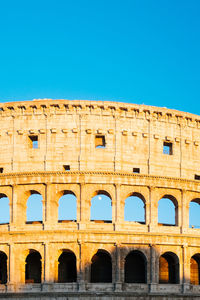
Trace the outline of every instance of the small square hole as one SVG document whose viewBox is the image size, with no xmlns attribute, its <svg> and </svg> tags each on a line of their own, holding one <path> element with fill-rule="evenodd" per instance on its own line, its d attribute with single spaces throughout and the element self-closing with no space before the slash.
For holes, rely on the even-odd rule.
<svg viewBox="0 0 200 300">
<path fill-rule="evenodd" d="M 133 173 L 140 173 L 140 168 L 133 168 Z"/>
<path fill-rule="evenodd" d="M 70 171 L 70 165 L 63 165 L 64 170 L 66 171 Z"/>
<path fill-rule="evenodd" d="M 38 144 L 38 136 L 29 136 L 29 138 L 31 142 L 31 147 L 34 149 L 38 149 L 39 145 Z"/>
<path fill-rule="evenodd" d="M 163 154 L 170 155 L 172 155 L 172 143 L 168 142 L 164 142 L 163 145 Z"/>
<path fill-rule="evenodd" d="M 196 180 L 200 180 L 200 175 L 195 174 L 194 179 Z"/>
<path fill-rule="evenodd" d="M 3 170 L 5 169 L 1 168 L 0 169 L 0 173 L 3 173 Z"/>
<path fill-rule="evenodd" d="M 106 147 L 105 136 L 103 135 L 96 135 L 95 138 L 95 147 L 98 148 L 105 148 Z"/>
</svg>

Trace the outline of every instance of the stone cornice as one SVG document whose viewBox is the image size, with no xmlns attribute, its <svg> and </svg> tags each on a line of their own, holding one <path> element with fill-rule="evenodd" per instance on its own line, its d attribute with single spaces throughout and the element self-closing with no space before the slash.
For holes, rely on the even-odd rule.
<svg viewBox="0 0 200 300">
<path fill-rule="evenodd" d="M 32 115 L 42 114 L 46 116 L 53 114 L 67 114 L 88 115 L 88 114 L 112 116 L 126 118 L 134 118 L 150 120 L 155 120 L 163 122 L 167 122 L 171 123 L 182 124 L 186 126 L 200 128 L 200 116 L 185 112 L 164 108 L 151 106 L 134 104 L 106 101 L 73 100 L 67 100 L 37 99 L 39 100 L 27 101 L 14 102 L 0 103 L 0 117 L 12 116 L 12 117 L 24 115 Z"/>
<path fill-rule="evenodd" d="M 6 173 L 0 174 L 0 182 L 2 181 L 1 180 L 14 178 L 39 177 L 46 178 L 54 176 L 55 177 L 62 177 L 66 178 L 70 176 L 84 176 L 86 175 L 91 176 L 96 176 L 100 175 L 101 177 L 104 176 L 119 178 L 125 178 L 127 177 L 141 180 L 144 179 L 155 180 L 159 180 L 169 182 L 179 182 L 198 187 L 200 186 L 200 182 L 195 181 L 197 180 L 192 180 L 183 178 L 173 177 L 162 176 L 143 174 L 135 174 L 127 172 L 116 172 L 94 171 L 70 171 L 66 172 L 54 171 L 36 171 L 38 172 L 32 171 L 34 172 L 18 172 Z M 46 180 L 44 180 L 44 181 L 40 183 L 46 183 Z"/>
</svg>

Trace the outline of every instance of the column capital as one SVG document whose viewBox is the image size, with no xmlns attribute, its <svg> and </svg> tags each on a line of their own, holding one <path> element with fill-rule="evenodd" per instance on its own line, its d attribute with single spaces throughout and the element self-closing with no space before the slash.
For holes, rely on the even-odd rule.
<svg viewBox="0 0 200 300">
<path fill-rule="evenodd" d="M 79 239 L 77 239 L 77 244 L 80 246 L 84 246 L 85 245 L 85 241 L 83 241 Z"/>
<path fill-rule="evenodd" d="M 15 188 L 19 185 L 15 183 L 10 186 L 13 188 Z"/>
<path fill-rule="evenodd" d="M 148 245 L 150 248 L 155 248 L 156 245 L 151 243 Z"/>
<path fill-rule="evenodd" d="M 116 188 L 120 188 L 122 184 L 120 183 L 114 183 L 114 185 Z"/>
<path fill-rule="evenodd" d="M 149 189 L 152 193 L 156 188 L 156 186 L 148 186 Z"/>
<path fill-rule="evenodd" d="M 121 247 L 121 243 L 116 242 L 115 244 L 114 242 L 114 246 L 117 248 L 120 248 Z"/>
<path fill-rule="evenodd" d="M 181 188 L 181 193 L 184 194 L 187 192 L 187 189 L 183 188 L 182 190 Z"/>
</svg>

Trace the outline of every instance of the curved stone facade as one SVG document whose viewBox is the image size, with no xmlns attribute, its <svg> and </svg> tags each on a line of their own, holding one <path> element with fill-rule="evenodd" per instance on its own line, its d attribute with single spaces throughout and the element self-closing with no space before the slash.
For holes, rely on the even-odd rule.
<svg viewBox="0 0 200 300">
<path fill-rule="evenodd" d="M 191 201 L 200 203 L 200 116 L 168 109 L 149 106 L 111 102 L 52 100 L 45 99 L 1 104 L 0 111 L 0 171 L 0 195 L 9 197 L 10 217 L 9 224 L 0 224 L 0 297 L 9 299 L 14 297 L 42 299 L 126 299 L 163 299 L 183 299 L 200 298 L 200 229 L 189 227 L 189 207 Z M 111 222 L 90 220 L 91 198 L 102 193 L 110 197 L 112 205 L 112 219 Z M 144 222 L 133 222 L 125 221 L 124 214 L 125 200 L 131 195 L 140 197 L 144 204 L 145 217 Z M 62 195 L 71 193 L 76 196 L 77 220 L 58 221 L 59 200 Z M 35 193 L 40 194 L 42 198 L 43 217 L 41 222 L 27 222 L 26 212 L 28 196 Z M 163 198 L 169 198 L 173 203 L 175 211 L 175 223 L 170 225 L 158 223 L 158 201 Z M 63 270 L 59 271 L 62 258 L 72 268 L 74 258 L 76 272 L 67 283 L 59 279 Z M 28 262 L 37 254 L 32 262 L 40 261 L 40 279 L 36 280 L 26 274 L 37 266 Z M 96 276 L 100 269 L 111 274 L 105 278 Z M 106 264 L 104 270 L 94 264 L 99 259 Z M 133 277 L 130 269 L 136 270 Z"/>
</svg>

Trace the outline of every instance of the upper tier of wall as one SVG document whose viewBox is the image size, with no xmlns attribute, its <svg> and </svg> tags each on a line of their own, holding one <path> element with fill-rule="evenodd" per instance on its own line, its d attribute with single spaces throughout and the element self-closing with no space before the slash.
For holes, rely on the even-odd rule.
<svg viewBox="0 0 200 300">
<path fill-rule="evenodd" d="M 140 173 L 145 174 L 194 179 L 195 174 L 200 176 L 200 116 L 168 109 L 142 105 L 100 101 L 54 100 L 45 99 L 40 100 L 4 103 L 0 104 L 0 168 L 3 168 L 3 172 L 45 171 L 60 171 L 64 169 L 64 165 L 70 166 L 70 170 L 90 171 L 95 170 L 115 172 L 116 171 L 133 172 L 133 168 L 139 169 Z M 95 148 L 95 135 L 104 136 L 106 144 L 105 148 Z M 166 141 L 171 148 L 172 154 L 163 154 L 163 145 Z M 32 147 L 31 140 L 33 136 L 38 138 L 38 150 Z"/>
</svg>

